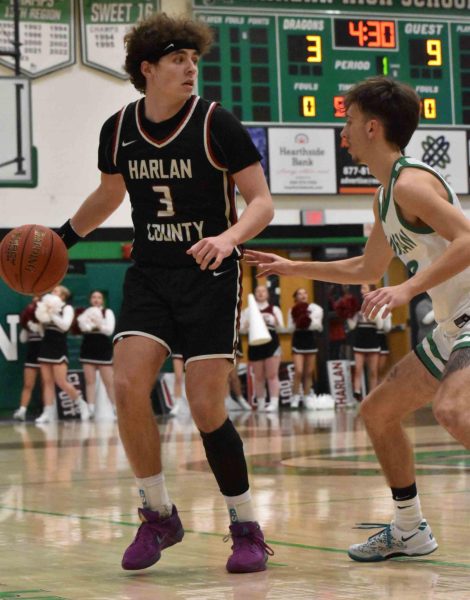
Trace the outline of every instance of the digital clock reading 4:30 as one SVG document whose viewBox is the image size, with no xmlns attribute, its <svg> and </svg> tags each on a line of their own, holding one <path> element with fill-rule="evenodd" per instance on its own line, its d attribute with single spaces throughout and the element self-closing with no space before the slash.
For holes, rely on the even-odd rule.
<svg viewBox="0 0 470 600">
<path fill-rule="evenodd" d="M 395 21 L 375 20 L 349 19 L 334 19 L 335 46 L 338 48 L 368 48 L 391 49 L 396 49 L 396 42 L 397 38 Z"/>
</svg>

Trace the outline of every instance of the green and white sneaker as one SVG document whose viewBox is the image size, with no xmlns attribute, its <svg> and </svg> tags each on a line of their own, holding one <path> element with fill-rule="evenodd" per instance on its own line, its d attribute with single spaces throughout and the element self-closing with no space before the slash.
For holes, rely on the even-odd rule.
<svg viewBox="0 0 470 600">
<path fill-rule="evenodd" d="M 351 545 L 347 553 L 351 559 L 361 562 L 374 562 L 383 561 L 394 557 L 407 556 L 422 556 L 427 555 L 433 552 L 437 549 L 438 545 L 426 520 L 422 520 L 418 527 L 410 531 L 403 531 L 397 528 L 393 522 L 378 533 L 368 538 L 367 542 Z"/>
</svg>

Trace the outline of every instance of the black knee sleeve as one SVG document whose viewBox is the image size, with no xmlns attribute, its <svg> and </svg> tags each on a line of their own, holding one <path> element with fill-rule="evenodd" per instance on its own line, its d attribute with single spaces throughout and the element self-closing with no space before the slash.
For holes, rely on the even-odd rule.
<svg viewBox="0 0 470 600">
<path fill-rule="evenodd" d="M 225 496 L 237 496 L 246 492 L 249 487 L 247 467 L 243 449 L 243 443 L 231 420 L 227 418 L 223 425 L 218 429 L 210 433 L 200 432 L 205 450 L 207 459 L 217 481 L 221 493 Z"/>
</svg>

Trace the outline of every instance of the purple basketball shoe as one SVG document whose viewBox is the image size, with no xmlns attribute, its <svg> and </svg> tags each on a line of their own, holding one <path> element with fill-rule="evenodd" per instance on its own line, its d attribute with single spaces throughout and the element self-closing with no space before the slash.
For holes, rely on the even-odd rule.
<svg viewBox="0 0 470 600">
<path fill-rule="evenodd" d="M 227 562 L 226 568 L 231 573 L 245 573 L 261 571 L 265 570 L 268 557 L 274 554 L 273 550 L 265 543 L 262 530 L 257 522 L 237 522 L 230 525 L 230 533 L 233 543 L 232 548 L 233 552 Z"/>
<path fill-rule="evenodd" d="M 122 568 L 128 570 L 137 570 L 146 568 L 154 564 L 160 559 L 161 551 L 181 541 L 184 535 L 184 530 L 176 508 L 173 504 L 172 514 L 165 518 L 161 519 L 158 512 L 140 508 L 138 509 L 139 517 L 142 523 L 139 528 L 134 540 L 125 552 L 122 561 Z"/>
</svg>

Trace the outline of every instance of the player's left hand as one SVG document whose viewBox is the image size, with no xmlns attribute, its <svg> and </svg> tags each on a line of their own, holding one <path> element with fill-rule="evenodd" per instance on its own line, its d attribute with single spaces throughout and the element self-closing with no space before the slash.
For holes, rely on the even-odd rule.
<svg viewBox="0 0 470 600">
<path fill-rule="evenodd" d="M 193 245 L 186 253 L 193 256 L 202 271 L 208 268 L 210 270 L 214 270 L 218 268 L 224 259 L 232 254 L 235 244 L 222 234 L 218 236 L 204 238 Z"/>
<path fill-rule="evenodd" d="M 376 317 L 380 310 L 384 308 L 380 318 L 386 318 L 391 312 L 393 308 L 406 304 L 411 300 L 412 296 L 404 284 L 399 284 L 401 285 L 380 288 L 372 291 L 365 294 L 363 303 L 360 311 L 368 318 L 372 320 Z"/>
</svg>

